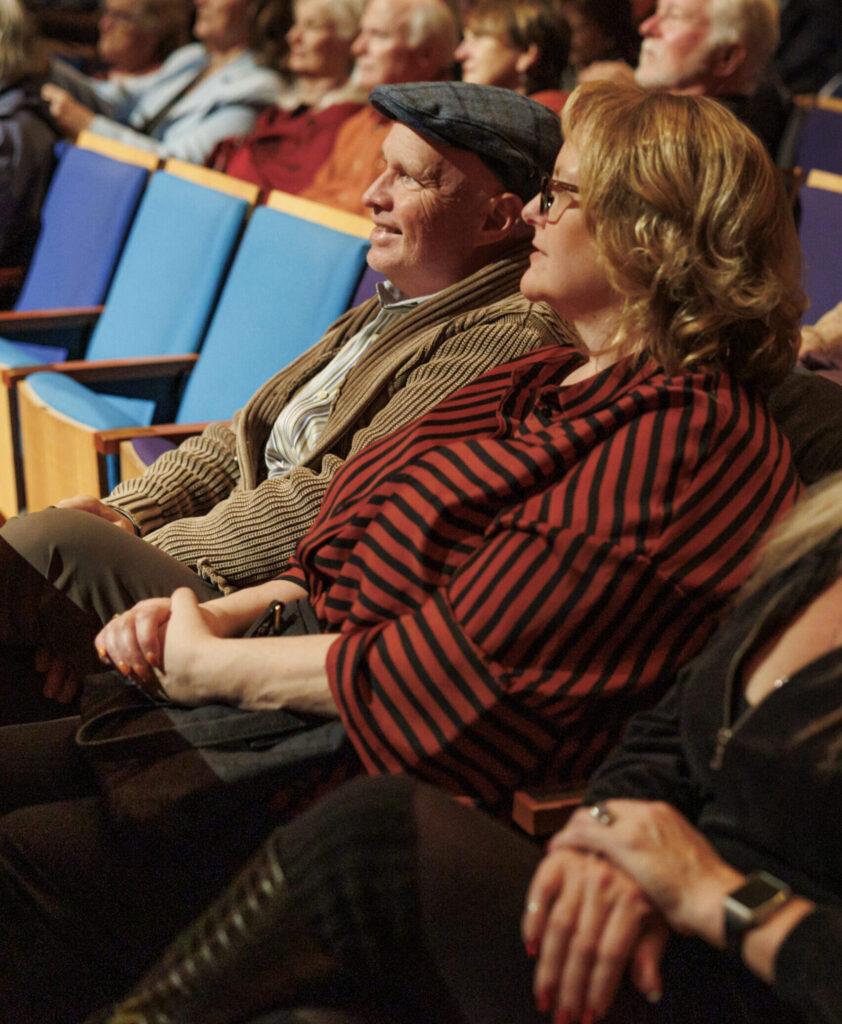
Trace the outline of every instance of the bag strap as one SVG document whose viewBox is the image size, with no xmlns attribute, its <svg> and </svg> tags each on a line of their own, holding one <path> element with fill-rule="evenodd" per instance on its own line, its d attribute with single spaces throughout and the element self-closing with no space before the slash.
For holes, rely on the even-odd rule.
<svg viewBox="0 0 842 1024">
<path fill-rule="evenodd" d="M 275 709 L 264 711 L 242 711 L 238 709 L 213 706 L 214 712 L 227 711 L 231 714 L 217 713 L 211 718 L 202 718 L 196 713 L 205 709 L 165 709 L 158 706 L 154 708 L 171 719 L 170 724 L 154 726 L 132 734 L 100 735 L 110 727 L 120 724 L 133 715 L 147 715 L 151 709 L 149 704 L 106 709 L 80 725 L 75 738 L 77 746 L 90 750 L 136 753 L 162 751 L 168 752 L 176 745 L 182 746 L 186 744 L 195 748 L 209 748 L 261 739 L 304 729 L 310 726 L 309 722 L 283 709 Z M 183 724 L 172 718 L 179 711 L 184 718 Z"/>
<path fill-rule="evenodd" d="M 203 67 L 198 73 L 193 76 L 153 115 L 134 130 L 151 136 L 173 108 L 199 81 L 206 74 L 207 68 Z"/>
</svg>

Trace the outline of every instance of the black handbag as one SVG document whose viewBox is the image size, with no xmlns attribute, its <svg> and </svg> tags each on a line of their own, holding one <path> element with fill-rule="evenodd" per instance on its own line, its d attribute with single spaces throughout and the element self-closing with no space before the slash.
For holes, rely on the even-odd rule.
<svg viewBox="0 0 842 1024">
<path fill-rule="evenodd" d="M 307 780 L 320 762 L 330 772 L 352 749 L 340 719 L 290 712 L 283 709 L 250 711 L 219 704 L 190 708 L 152 699 L 117 673 L 111 672 L 88 679 L 76 744 L 91 765 L 113 822 L 144 827 L 163 825 L 174 815 L 183 827 L 186 816 L 206 814 L 209 805 L 222 814 L 227 804 L 242 806 L 243 800 L 268 800 L 283 787 Z M 314 612 L 306 600 L 283 606 L 274 601 L 248 631 L 247 636 L 292 636 L 321 632 Z"/>
</svg>

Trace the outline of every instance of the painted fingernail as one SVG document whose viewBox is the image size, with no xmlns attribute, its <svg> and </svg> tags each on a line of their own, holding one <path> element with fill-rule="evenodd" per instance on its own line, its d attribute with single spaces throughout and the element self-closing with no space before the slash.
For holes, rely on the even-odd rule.
<svg viewBox="0 0 842 1024">
<path fill-rule="evenodd" d="M 540 992 L 536 1000 L 536 1005 L 539 1012 L 543 1013 L 547 1013 L 550 1009 L 552 1001 L 552 993 L 548 988 Z"/>
<path fill-rule="evenodd" d="M 145 678 L 147 674 L 145 666 L 138 664 L 132 666 L 132 672 L 136 675 L 142 678 Z"/>
<path fill-rule="evenodd" d="M 661 990 L 651 990 L 645 994 L 645 997 L 650 1004 L 657 1004 L 661 999 L 663 994 Z"/>
<path fill-rule="evenodd" d="M 533 939 L 526 942 L 525 945 L 526 954 L 531 958 L 535 958 L 538 954 L 539 948 L 539 944 L 537 940 Z"/>
<path fill-rule="evenodd" d="M 119 662 L 117 667 L 121 674 L 125 675 L 129 675 L 129 667 L 127 663 L 123 662 Z"/>
</svg>

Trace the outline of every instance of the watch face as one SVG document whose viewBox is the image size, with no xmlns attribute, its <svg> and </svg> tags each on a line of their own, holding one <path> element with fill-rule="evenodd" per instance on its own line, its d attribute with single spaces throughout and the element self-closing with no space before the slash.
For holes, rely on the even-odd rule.
<svg viewBox="0 0 842 1024">
<path fill-rule="evenodd" d="M 746 883 L 732 894 L 735 899 L 751 910 L 757 909 L 781 892 L 781 885 L 771 883 L 758 874 L 749 877 Z"/>
</svg>

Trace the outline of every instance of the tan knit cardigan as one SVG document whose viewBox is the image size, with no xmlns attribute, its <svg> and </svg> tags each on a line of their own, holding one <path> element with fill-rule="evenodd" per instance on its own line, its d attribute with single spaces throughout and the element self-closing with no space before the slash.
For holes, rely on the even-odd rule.
<svg viewBox="0 0 842 1024">
<path fill-rule="evenodd" d="M 376 315 L 378 303 L 375 298 L 343 315 L 316 345 L 268 381 L 235 416 L 231 428 L 218 422 L 157 460 L 142 476 L 117 486 L 107 501 L 132 513 L 147 540 L 225 590 L 255 584 L 277 575 L 314 520 L 330 480 L 348 457 L 377 439 L 410 422 L 487 369 L 539 346 L 570 340 L 559 318 L 544 304 L 531 305 L 516 292 L 530 248 L 520 245 L 513 253 L 430 298 L 386 327 L 347 374 L 316 446 L 307 462 L 274 479 L 266 479 L 264 448 L 277 415 L 294 392 L 332 358 L 345 341 Z"/>
</svg>

